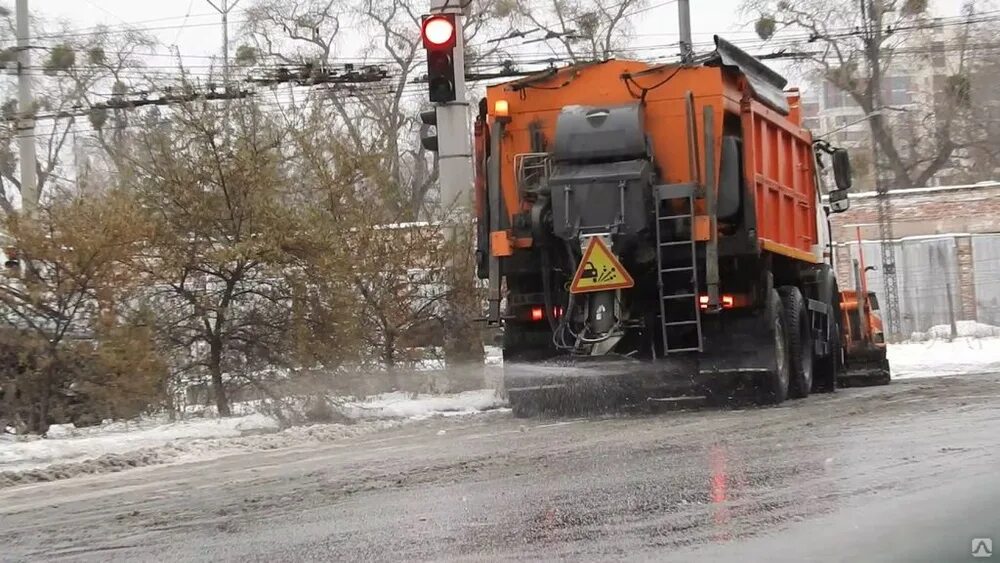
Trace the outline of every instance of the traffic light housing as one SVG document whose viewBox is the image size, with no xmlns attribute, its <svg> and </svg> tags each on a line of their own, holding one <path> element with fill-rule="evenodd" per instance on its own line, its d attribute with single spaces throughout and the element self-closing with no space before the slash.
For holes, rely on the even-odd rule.
<svg viewBox="0 0 1000 563">
<path fill-rule="evenodd" d="M 430 101 L 436 103 L 445 103 L 457 101 L 456 82 L 455 53 L 458 32 L 455 15 L 451 14 L 435 14 L 424 18 L 422 28 L 422 37 L 424 46 L 427 51 L 429 94 Z"/>
<path fill-rule="evenodd" d="M 437 113 L 436 109 L 433 109 L 421 112 L 420 117 L 422 124 L 427 127 L 422 128 L 421 135 L 421 144 L 426 151 L 439 152 L 439 145 L 438 136 L 436 131 L 437 125 Z M 430 134 L 430 128 L 435 128 L 434 132 Z"/>
</svg>

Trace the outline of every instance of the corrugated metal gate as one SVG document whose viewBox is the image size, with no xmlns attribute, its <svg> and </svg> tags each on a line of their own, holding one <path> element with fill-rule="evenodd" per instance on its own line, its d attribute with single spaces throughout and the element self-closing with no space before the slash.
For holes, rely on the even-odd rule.
<svg viewBox="0 0 1000 563">
<path fill-rule="evenodd" d="M 980 235 L 972 237 L 972 244 L 974 271 L 974 278 L 976 289 L 976 302 L 977 320 L 981 323 L 1000 326 L 1000 233 L 989 235 Z"/>
<path fill-rule="evenodd" d="M 948 298 L 950 291 L 955 317 L 961 319 L 961 309 L 957 247 L 954 237 L 909 239 L 896 242 L 897 275 L 899 286 L 901 331 L 904 336 L 917 332 L 922 332 L 936 325 L 948 324 L 950 320 Z M 880 243 L 865 241 L 863 245 L 866 264 L 878 269 L 868 274 L 868 286 L 884 303 L 884 286 L 882 272 Z M 852 259 L 858 258 L 857 243 L 849 244 Z M 854 288 L 854 281 L 850 280 L 846 285 Z"/>
</svg>

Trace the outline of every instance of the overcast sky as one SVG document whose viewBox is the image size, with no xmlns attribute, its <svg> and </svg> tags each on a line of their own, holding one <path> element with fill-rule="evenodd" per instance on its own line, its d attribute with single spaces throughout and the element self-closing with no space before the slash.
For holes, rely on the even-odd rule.
<svg viewBox="0 0 1000 563">
<path fill-rule="evenodd" d="M 157 49 L 162 54 L 151 64 L 168 65 L 174 62 L 166 56 L 175 44 L 182 54 L 194 58 L 184 61 L 188 66 L 205 65 L 211 61 L 196 58 L 217 55 L 221 52 L 221 30 L 220 17 L 206 0 L 30 0 L 31 11 L 47 18 L 66 19 L 73 29 L 87 28 L 100 24 L 119 27 L 126 23 L 151 29 L 163 45 Z M 713 34 L 719 34 L 736 41 L 755 38 L 752 25 L 740 19 L 738 8 L 741 0 L 692 0 L 692 16 L 695 42 L 706 44 L 701 50 L 707 50 Z M 641 57 L 667 56 L 677 52 L 675 48 L 653 49 L 649 47 L 677 42 L 677 4 L 668 0 L 647 0 L 649 8 L 638 19 L 634 46 L 639 48 Z M 938 0 L 932 3 L 940 15 L 956 15 L 962 2 L 958 0 Z M 231 15 L 231 32 L 235 34 L 242 19 L 241 10 L 254 0 L 242 0 Z M 531 53 L 542 50 L 537 44 L 531 47 Z M 336 53 L 343 58 L 357 53 Z M 414 0 L 419 3 L 429 5 L 429 0 Z"/>
<path fill-rule="evenodd" d="M 48 18 L 59 18 L 69 20 L 72 28 L 85 28 L 100 24 L 119 26 L 126 22 L 145 27 L 172 27 L 155 33 L 164 45 L 177 45 L 185 55 L 213 55 L 219 53 L 221 42 L 220 17 L 206 0 L 30 0 L 31 10 Z M 737 28 L 736 9 L 740 0 L 692 0 L 692 18 L 696 41 L 708 41 L 714 33 L 726 34 Z M 675 2 L 664 5 L 664 0 L 649 0 L 650 9 L 638 20 L 637 45 L 657 45 L 677 40 L 677 10 Z M 254 0 L 243 0 L 233 12 L 231 29 L 235 31 L 241 18 L 240 10 Z M 417 1 L 430 5 L 427 0 Z"/>
</svg>

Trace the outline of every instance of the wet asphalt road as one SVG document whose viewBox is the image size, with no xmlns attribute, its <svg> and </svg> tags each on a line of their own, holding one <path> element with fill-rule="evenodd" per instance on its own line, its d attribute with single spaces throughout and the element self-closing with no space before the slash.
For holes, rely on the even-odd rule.
<svg viewBox="0 0 1000 563">
<path fill-rule="evenodd" d="M 1000 549 L 1000 374 L 902 381 L 887 387 L 848 390 L 789 403 L 779 408 L 733 410 L 708 408 L 629 416 L 519 421 L 504 413 L 428 422 L 326 445 L 232 456 L 209 462 L 145 468 L 122 473 L 0 490 L 0 561 L 225 561 L 494 560 L 971 561 L 970 540 L 990 536 Z"/>
</svg>

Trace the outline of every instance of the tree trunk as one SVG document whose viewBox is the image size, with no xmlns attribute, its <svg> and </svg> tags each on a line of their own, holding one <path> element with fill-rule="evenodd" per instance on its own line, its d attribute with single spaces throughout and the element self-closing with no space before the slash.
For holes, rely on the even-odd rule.
<svg viewBox="0 0 1000 563">
<path fill-rule="evenodd" d="M 211 346 L 209 367 L 216 404 L 219 416 L 224 417 L 232 416 L 228 397 L 224 384 L 221 363 L 221 344 L 217 342 L 213 342 Z"/>
<path fill-rule="evenodd" d="M 51 407 L 52 383 L 52 373 L 54 369 L 55 365 L 50 365 L 44 369 L 40 389 L 38 412 L 38 418 L 35 422 L 35 426 L 34 431 L 40 434 L 45 434 L 49 428 L 49 419 Z"/>
<path fill-rule="evenodd" d="M 4 413 L 5 419 L 0 420 L 0 425 L 8 424 L 16 427 L 15 423 L 17 406 L 16 401 L 17 382 L 15 377 L 11 377 L 10 380 L 4 383 L 2 400 L 0 412 Z M 4 429 L 0 428 L 1 433 Z"/>
<path fill-rule="evenodd" d="M 388 329 L 385 334 L 382 358 L 384 366 L 390 370 L 394 369 L 396 365 L 396 343 L 397 339 L 394 331 Z"/>
</svg>

